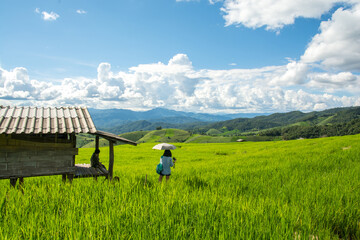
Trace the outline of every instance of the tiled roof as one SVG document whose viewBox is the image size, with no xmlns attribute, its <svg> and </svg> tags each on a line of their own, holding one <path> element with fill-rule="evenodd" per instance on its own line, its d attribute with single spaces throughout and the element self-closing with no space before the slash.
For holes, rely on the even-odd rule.
<svg viewBox="0 0 360 240">
<path fill-rule="evenodd" d="M 0 106 L 0 134 L 50 134 L 61 133 L 59 134 L 68 133 L 96 133 L 96 128 L 87 109 L 88 108 L 74 107 L 10 107 Z"/>
</svg>

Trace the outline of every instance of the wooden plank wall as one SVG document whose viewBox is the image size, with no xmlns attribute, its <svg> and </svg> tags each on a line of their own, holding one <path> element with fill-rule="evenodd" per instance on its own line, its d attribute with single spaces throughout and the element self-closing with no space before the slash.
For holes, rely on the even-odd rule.
<svg viewBox="0 0 360 240">
<path fill-rule="evenodd" d="M 74 159 L 78 153 L 78 149 L 74 147 L 75 136 L 71 136 L 70 138 L 63 138 L 35 135 L 37 136 L 22 135 L 0 135 L 0 178 L 41 176 L 69 173 L 73 173 L 75 171 L 74 164 L 75 166 Z"/>
</svg>

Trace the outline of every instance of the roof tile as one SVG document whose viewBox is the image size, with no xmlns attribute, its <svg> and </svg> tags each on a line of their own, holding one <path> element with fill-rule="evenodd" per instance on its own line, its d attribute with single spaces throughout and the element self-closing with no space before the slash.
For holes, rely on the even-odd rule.
<svg viewBox="0 0 360 240">
<path fill-rule="evenodd" d="M 42 133 L 44 134 L 53 133 L 51 134 L 60 133 L 96 133 L 96 128 L 87 109 L 88 108 L 76 107 L 49 107 L 45 108 L 39 107 L 18 107 L 0 106 L 0 134 L 29 134 L 33 133 L 38 134 Z"/>
</svg>

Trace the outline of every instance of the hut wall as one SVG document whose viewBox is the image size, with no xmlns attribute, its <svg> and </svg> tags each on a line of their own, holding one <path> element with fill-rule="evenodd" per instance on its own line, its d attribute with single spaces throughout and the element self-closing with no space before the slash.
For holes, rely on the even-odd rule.
<svg viewBox="0 0 360 240">
<path fill-rule="evenodd" d="M 2 134 L 0 137 L 0 179 L 14 177 L 25 177 L 51 175 L 74 173 L 75 157 L 78 153 L 78 149 L 75 147 L 76 143 L 75 135 L 63 135 L 59 137 L 55 135 L 46 136 L 42 135 L 6 135 Z"/>
</svg>

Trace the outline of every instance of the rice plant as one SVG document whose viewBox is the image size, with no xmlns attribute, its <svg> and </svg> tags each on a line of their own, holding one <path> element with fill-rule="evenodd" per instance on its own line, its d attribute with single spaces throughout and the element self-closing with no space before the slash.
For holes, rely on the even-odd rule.
<svg viewBox="0 0 360 240">
<path fill-rule="evenodd" d="M 7 239 L 360 239 L 360 143 L 360 135 L 306 140 L 268 142 L 218 143 L 199 144 L 193 143 L 174 143 L 178 148 L 172 152 L 178 160 L 169 182 L 158 183 L 155 168 L 162 152 L 151 149 L 153 144 L 146 143 L 136 146 L 115 146 L 115 158 L 114 175 L 119 177 L 119 181 L 108 182 L 100 178 L 96 181 L 90 178 L 76 179 L 71 183 L 62 184 L 61 176 L 26 178 L 22 192 L 17 188 L 11 188 L 8 180 L 0 181 L 0 239 Z M 93 149 L 80 149 L 77 162 L 88 163 Z M 108 148 L 101 148 L 100 160 L 106 165 L 108 156 Z"/>
</svg>

